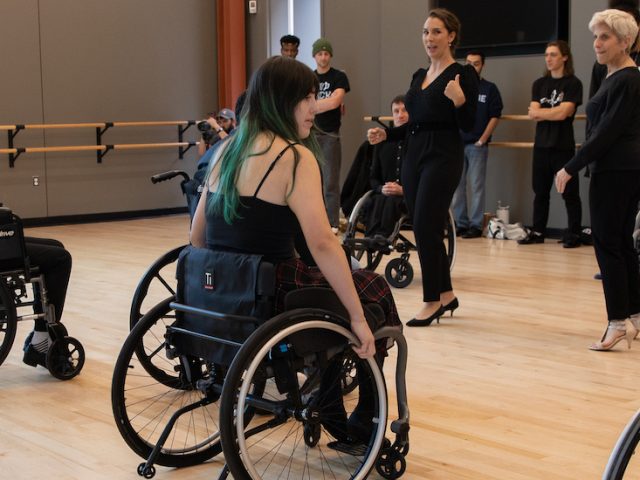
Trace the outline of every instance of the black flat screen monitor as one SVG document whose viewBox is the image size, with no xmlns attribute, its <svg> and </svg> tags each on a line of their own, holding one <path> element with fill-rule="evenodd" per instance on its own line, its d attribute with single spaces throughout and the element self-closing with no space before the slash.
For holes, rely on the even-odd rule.
<svg viewBox="0 0 640 480">
<path fill-rule="evenodd" d="M 460 42 L 456 51 L 456 57 L 464 57 L 469 50 L 482 50 L 488 56 L 538 54 L 543 53 L 548 42 L 559 39 L 568 40 L 569 26 L 569 0 L 436 0 L 435 5 L 452 11 L 459 19 L 462 25 Z"/>
</svg>

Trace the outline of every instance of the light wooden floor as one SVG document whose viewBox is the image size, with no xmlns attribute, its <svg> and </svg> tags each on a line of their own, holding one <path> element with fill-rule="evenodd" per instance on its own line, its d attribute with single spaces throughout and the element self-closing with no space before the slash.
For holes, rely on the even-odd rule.
<svg viewBox="0 0 640 480">
<path fill-rule="evenodd" d="M 522 247 L 511 241 L 476 239 L 459 241 L 459 253 L 453 273 L 455 289 L 462 305 L 453 316 L 430 328 L 406 329 L 410 352 L 408 378 L 411 419 L 411 447 L 405 479 L 598 479 L 621 429 L 640 404 L 640 384 L 637 373 L 640 359 L 640 339 L 629 352 L 619 344 L 615 352 L 601 353 L 588 351 L 587 345 L 600 336 L 606 323 L 600 282 L 591 279 L 597 269 L 591 247 L 566 250 L 554 242 Z M 61 239 L 72 253 L 74 264 L 64 321 L 72 335 L 83 341 L 88 358 L 81 376 L 66 383 L 54 379 L 42 368 L 33 369 L 21 363 L 21 342 L 32 325 L 21 325 L 12 353 L 0 368 L 0 477 L 22 479 L 135 479 L 139 458 L 128 449 L 114 425 L 110 405 L 110 383 L 114 361 L 126 335 L 129 305 L 135 285 L 147 266 L 159 255 L 187 240 L 188 219 L 182 216 L 120 222 L 30 229 L 27 234 Z M 213 479 L 222 464 L 218 461 L 177 471 L 159 466 L 157 480 Z M 403 320 L 411 318 L 421 299 L 419 268 L 413 283 L 408 289 L 393 291 Z"/>
</svg>

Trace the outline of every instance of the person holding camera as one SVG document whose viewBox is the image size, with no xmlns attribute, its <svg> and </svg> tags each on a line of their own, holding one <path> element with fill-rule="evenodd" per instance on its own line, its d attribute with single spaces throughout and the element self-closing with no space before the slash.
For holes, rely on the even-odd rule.
<svg viewBox="0 0 640 480">
<path fill-rule="evenodd" d="M 197 123 L 197 127 L 201 134 L 201 140 L 198 145 L 198 155 L 203 156 L 206 150 L 219 141 L 227 137 L 236 126 L 236 115 L 230 108 L 224 108 L 216 115 L 209 113 L 207 119 Z"/>
</svg>

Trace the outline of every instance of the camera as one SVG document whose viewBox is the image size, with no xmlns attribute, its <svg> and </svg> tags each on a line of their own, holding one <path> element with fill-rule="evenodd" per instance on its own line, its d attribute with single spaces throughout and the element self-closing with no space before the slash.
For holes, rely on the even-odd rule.
<svg viewBox="0 0 640 480">
<path fill-rule="evenodd" d="M 196 125 L 198 129 L 201 133 L 202 138 L 207 144 L 211 144 L 211 141 L 215 135 L 215 133 L 212 128 L 210 124 L 205 120 L 204 120 L 197 123 Z"/>
</svg>

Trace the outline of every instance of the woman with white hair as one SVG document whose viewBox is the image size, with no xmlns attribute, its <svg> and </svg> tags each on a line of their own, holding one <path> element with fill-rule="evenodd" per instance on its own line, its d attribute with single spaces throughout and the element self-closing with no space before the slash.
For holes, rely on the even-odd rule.
<svg viewBox="0 0 640 480">
<path fill-rule="evenodd" d="M 638 258 L 633 246 L 632 236 L 640 195 L 640 72 L 629 54 L 637 40 L 638 26 L 633 17 L 624 11 L 611 9 L 595 13 L 588 26 L 594 35 L 594 46 L 597 62 L 607 66 L 607 76 L 597 92 L 586 106 L 588 125 L 586 140 L 573 158 L 556 174 L 556 185 L 559 192 L 563 192 L 568 181 L 586 165 L 590 165 L 591 177 L 589 198 L 595 253 L 601 271 L 608 319 L 608 325 L 601 340 L 589 346 L 593 350 L 609 350 L 625 338 L 629 347 L 640 326 L 640 280 Z"/>
</svg>

